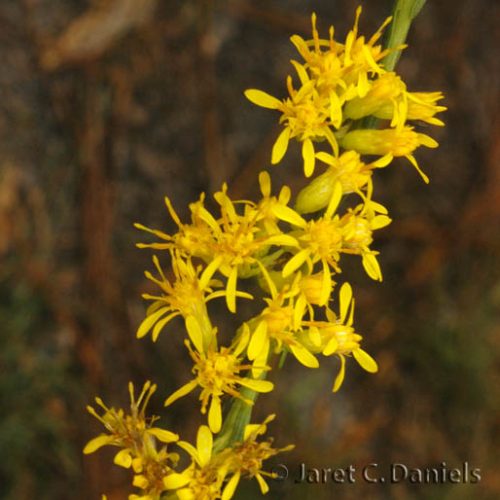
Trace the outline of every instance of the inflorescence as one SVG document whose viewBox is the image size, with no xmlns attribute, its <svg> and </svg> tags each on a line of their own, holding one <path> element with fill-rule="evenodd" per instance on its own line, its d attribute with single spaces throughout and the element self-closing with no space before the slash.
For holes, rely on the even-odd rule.
<svg viewBox="0 0 500 500">
<path fill-rule="evenodd" d="M 232 498 L 241 477 L 255 477 L 263 494 L 269 490 L 262 461 L 293 446 L 273 448 L 271 439 L 261 439 L 273 415 L 260 424 L 250 424 L 251 408 L 258 393 L 270 393 L 275 385 L 269 380 L 273 367 L 288 354 L 306 368 L 317 369 L 324 357 L 337 357 L 340 367 L 333 381 L 333 393 L 343 385 L 347 361 L 352 358 L 370 374 L 379 370 L 376 361 L 362 348 L 363 338 L 354 327 L 354 299 L 351 285 L 340 277 L 345 255 L 358 256 L 367 275 L 374 280 L 383 280 L 377 251 L 372 248 L 373 232 L 390 224 L 387 208 L 373 200 L 372 174 L 376 169 L 389 167 L 395 157 L 406 157 L 427 183 L 428 179 L 413 156 L 418 146 L 437 147 L 437 141 L 415 129 L 419 122 L 440 126 L 444 124 L 436 115 L 447 108 L 436 104 L 442 97 L 441 92 L 410 92 L 396 72 L 384 70 L 383 58 L 393 49 L 384 49 L 379 42 L 389 17 L 369 40 L 358 34 L 359 7 L 354 24 L 343 43 L 335 40 L 332 26 L 326 39 L 320 38 L 314 13 L 312 17 L 312 38 L 290 37 L 302 61 L 291 60 L 297 76 L 287 78 L 288 97 L 280 100 L 260 90 L 250 89 L 244 93 L 252 103 L 279 112 L 282 129 L 272 149 L 271 164 L 280 164 L 293 138 L 300 143 L 306 184 L 293 201 L 290 187 L 284 186 L 274 195 L 269 174 L 263 170 L 258 177 L 262 197 L 256 201 L 230 199 L 226 183 L 214 196 L 219 211 L 215 215 L 206 208 L 205 195 L 189 205 L 190 222 L 182 222 L 167 197 L 165 201 L 169 214 L 178 227 L 174 235 L 136 224 L 157 238 L 156 242 L 138 244 L 165 253 L 170 261 L 174 277 L 168 280 L 157 256 L 153 257 L 156 274 L 145 274 L 158 288 L 158 295 L 143 295 L 151 303 L 136 335 L 140 338 L 149 335 L 155 342 L 174 317 L 182 317 L 186 332 L 185 346 L 193 364 L 193 378 L 166 399 L 166 407 L 191 392 L 198 394 L 202 414 L 208 419 L 199 428 L 195 446 L 179 439 L 177 434 L 154 426 L 155 419 L 145 417 L 145 407 L 156 387 L 147 382 L 137 400 L 130 383 L 130 412 L 107 407 L 100 399 L 96 400 L 103 414 L 88 406 L 89 412 L 101 421 L 107 432 L 88 442 L 84 452 L 89 454 L 106 445 L 119 447 L 114 463 L 133 470 L 133 485 L 140 491 L 129 499 L 156 500 L 162 498 L 207 500 Z M 220 345 L 217 326 L 213 326 L 206 303 L 223 297 L 229 313 L 235 314 L 239 300 L 251 300 L 262 307 L 259 313 L 241 323 L 229 345 Z M 222 401 L 233 398 L 233 407 L 227 416 L 222 413 Z M 363 128 L 369 116 L 378 120 L 379 128 Z M 260 284 L 261 296 L 251 295 L 249 282 Z M 180 450 L 186 453 L 190 463 L 180 471 Z"/>
</svg>

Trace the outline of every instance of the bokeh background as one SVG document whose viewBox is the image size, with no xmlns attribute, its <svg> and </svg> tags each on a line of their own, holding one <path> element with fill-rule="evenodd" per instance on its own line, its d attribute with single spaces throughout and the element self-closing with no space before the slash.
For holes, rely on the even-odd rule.
<svg viewBox="0 0 500 500">
<path fill-rule="evenodd" d="M 252 106 L 243 96 L 244 88 L 257 87 L 281 97 L 294 52 L 289 35 L 310 33 L 310 13 L 316 10 L 323 33 L 333 23 L 340 38 L 351 28 L 357 2 L 346 0 L 219 0 L 3 0 L 0 4 L 0 459 L 0 498 L 8 500 L 95 499 L 105 491 L 111 500 L 127 498 L 129 474 L 112 465 L 111 449 L 84 458 L 81 451 L 86 441 L 102 430 L 84 409 L 97 393 L 114 406 L 128 404 L 126 382 L 152 380 L 160 386 L 149 410 L 163 417 L 160 422 L 191 440 L 201 420 L 195 396 L 185 398 L 164 412 L 162 399 L 189 378 L 189 359 L 183 346 L 181 323 L 173 324 L 156 343 L 134 337 L 146 309 L 140 295 L 150 288 L 142 272 L 151 268 L 151 253 L 133 245 L 146 237 L 132 227 L 136 221 L 171 232 L 174 228 L 162 201 L 168 194 L 183 218 L 201 191 L 213 192 L 226 179 L 235 198 L 255 195 L 257 173 L 269 166 L 270 150 L 278 130 L 274 113 Z M 444 90 L 447 127 L 428 131 L 442 144 L 438 150 L 418 151 L 418 160 L 432 180 L 428 187 L 405 160 L 379 173 L 375 183 L 377 199 L 388 207 L 395 222 L 377 235 L 385 281 L 370 282 L 356 259 L 346 270 L 357 297 L 356 326 L 365 336 L 366 349 L 377 358 L 381 372 L 372 377 L 351 361 L 343 388 L 336 396 L 329 392 L 338 364 L 325 362 L 319 371 L 308 371 L 292 360 L 275 376 L 276 391 L 260 398 L 254 414 L 257 421 L 272 412 L 278 415 L 269 430 L 278 446 L 295 443 L 295 450 L 277 459 L 294 473 L 302 461 L 312 467 L 359 467 L 375 461 L 382 468 L 395 461 L 422 468 L 440 465 L 462 468 L 463 461 L 482 470 L 480 484 L 398 485 L 347 484 L 297 485 L 291 479 L 272 486 L 268 498 L 485 499 L 500 498 L 498 428 L 500 265 L 500 151 L 498 2 L 430 0 L 416 21 L 398 69 L 411 90 Z M 302 183 L 300 152 L 292 147 L 284 162 L 271 170 L 275 185 L 288 182 L 296 193 Z M 360 30 L 371 35 L 391 10 L 391 1 L 365 1 Z M 258 498 L 255 484 L 245 483 L 237 499 Z"/>
</svg>

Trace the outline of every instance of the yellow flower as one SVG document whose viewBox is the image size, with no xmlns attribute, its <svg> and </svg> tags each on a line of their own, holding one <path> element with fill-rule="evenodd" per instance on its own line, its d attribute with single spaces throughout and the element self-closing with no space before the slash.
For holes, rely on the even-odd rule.
<svg viewBox="0 0 500 500">
<path fill-rule="evenodd" d="M 307 307 L 311 318 L 313 317 L 313 311 L 311 305 L 323 306 L 327 304 L 334 286 L 335 282 L 332 280 L 325 279 L 323 272 L 319 272 L 319 273 L 302 276 L 299 281 L 299 286 L 301 293 L 297 301 L 297 308 L 299 308 L 303 300 Z M 325 282 L 330 285 L 325 290 L 324 286 Z"/>
<path fill-rule="evenodd" d="M 240 372 L 250 369 L 251 365 L 242 364 L 240 357 L 248 343 L 248 335 L 243 334 L 230 348 L 222 347 L 217 351 L 212 344 L 206 354 L 202 351 L 192 350 L 188 341 L 186 344 L 194 363 L 193 372 L 196 378 L 184 385 L 167 398 L 164 405 L 168 406 L 181 397 L 189 393 L 199 386 L 201 389 L 200 400 L 202 404 L 201 411 L 204 415 L 210 400 L 210 406 L 208 414 L 208 421 L 211 431 L 215 433 L 220 431 L 222 421 L 221 398 L 225 394 L 242 399 L 252 405 L 251 401 L 244 399 L 235 387 L 239 386 L 246 387 L 257 392 L 269 392 L 273 389 L 273 385 L 270 381 L 258 380 L 242 376 Z M 261 369 L 269 369 L 264 365 Z M 198 340 L 195 345 L 199 344 Z"/>
<path fill-rule="evenodd" d="M 135 474 L 133 484 L 143 490 L 143 494 L 152 498 L 157 498 L 164 489 L 162 480 L 172 472 L 171 464 L 176 464 L 179 458 L 177 453 L 168 453 L 165 446 L 157 450 L 156 441 L 167 444 L 177 442 L 179 438 L 177 434 L 161 428 L 152 426 L 157 417 L 146 419 L 145 409 L 157 386 L 147 381 L 144 386 L 138 398 L 135 400 L 133 383 L 129 383 L 130 405 L 130 413 L 126 413 L 121 409 L 108 408 L 100 398 L 96 398 L 96 402 L 104 411 L 103 415 L 99 415 L 93 407 L 87 405 L 87 410 L 104 425 L 108 433 L 99 435 L 88 442 L 83 451 L 86 455 L 94 452 L 103 446 L 110 445 L 122 448 L 115 456 L 114 463 L 125 468 L 132 468 Z"/>
<path fill-rule="evenodd" d="M 204 199 L 204 194 L 203 192 L 197 202 L 190 204 L 190 208 L 192 215 L 192 224 L 185 224 L 181 222 L 179 217 L 173 207 L 169 198 L 165 196 L 165 203 L 168 211 L 171 217 L 177 225 L 179 230 L 176 234 L 170 235 L 158 230 L 152 229 L 138 223 L 133 224 L 136 228 L 152 234 L 166 242 L 144 243 L 138 243 L 137 248 L 151 248 L 159 250 L 172 249 L 176 249 L 184 255 L 194 256 L 209 260 L 210 256 L 205 250 L 210 242 L 212 237 L 210 229 L 206 224 L 200 224 L 200 219 L 195 215 L 199 206 L 203 207 Z"/>
<path fill-rule="evenodd" d="M 373 231 L 384 227 L 390 224 L 391 220 L 387 214 L 387 209 L 383 206 L 367 198 L 364 205 L 359 205 L 353 209 L 349 209 L 347 213 L 341 217 L 339 223 L 342 233 L 342 247 L 341 251 L 345 253 L 361 255 L 363 266 L 370 277 L 375 280 L 382 281 L 382 274 L 376 256 L 378 252 L 374 251 L 369 248 L 373 240 L 372 235 Z"/>
<path fill-rule="evenodd" d="M 407 102 L 407 120 L 416 120 L 428 123 L 432 125 L 440 126 L 444 126 L 444 122 L 434 116 L 437 114 L 444 111 L 448 108 L 435 104 L 444 97 L 442 92 L 406 92 Z M 390 120 L 396 110 L 393 103 L 385 103 L 373 114 L 378 118 Z"/>
<path fill-rule="evenodd" d="M 271 196 L 271 180 L 268 172 L 262 171 L 259 175 L 259 182 L 262 198 L 255 208 L 248 206 L 248 216 L 255 211 L 255 219 L 262 228 L 263 233 L 269 235 L 278 235 L 283 233 L 277 224 L 281 221 L 292 223 L 297 220 L 297 215 L 295 211 L 287 206 L 291 196 L 291 189 L 286 185 L 282 187 L 278 196 Z"/>
<path fill-rule="evenodd" d="M 346 117 L 353 120 L 357 120 L 370 115 L 378 116 L 378 111 L 382 108 L 388 108 L 392 111 L 391 115 L 385 118 L 391 119 L 391 127 L 403 126 L 406 120 L 408 108 L 406 86 L 399 76 L 392 72 L 388 72 L 381 75 L 376 79 L 369 82 L 369 91 L 362 97 L 357 97 L 348 102 L 343 110 Z"/>
<path fill-rule="evenodd" d="M 314 171 L 315 161 L 315 153 L 313 141 L 317 140 L 326 139 L 334 150 L 338 151 L 337 141 L 331 129 L 330 108 L 329 102 L 322 96 L 318 94 L 313 81 L 302 82 L 302 87 L 298 90 L 294 90 L 290 76 L 287 81 L 290 97 L 282 102 L 266 93 L 256 89 L 249 89 L 245 91 L 245 96 L 252 102 L 260 106 L 281 111 L 282 115 L 280 121 L 285 127 L 278 137 L 273 147 L 271 163 L 275 164 L 279 163 L 287 151 L 289 140 L 296 137 L 302 144 L 302 154 L 304 162 L 304 173 L 306 177 L 310 177 Z M 307 77 L 305 72 L 300 72 L 300 76 Z"/>
<path fill-rule="evenodd" d="M 327 317 L 328 321 L 312 321 L 304 323 L 310 326 L 309 331 L 303 335 L 303 339 L 311 351 L 320 352 L 326 356 L 336 355 L 340 358 L 341 366 L 333 386 L 333 392 L 335 392 L 340 388 L 345 376 L 345 357 L 352 354 L 361 367 L 370 373 L 374 373 L 378 371 L 378 366 L 374 359 L 359 346 L 363 336 L 356 334 L 352 326 L 354 311 L 354 300 L 352 296 L 352 288 L 348 283 L 344 283 L 341 288 L 339 294 L 339 316 L 337 317 L 331 310 L 327 309 Z"/>
<path fill-rule="evenodd" d="M 263 234 L 258 224 L 259 213 L 255 211 L 252 203 L 243 201 L 238 204 L 248 208 L 239 215 L 234 204 L 227 194 L 227 185 L 224 184 L 222 190 L 214 194 L 214 198 L 220 207 L 221 217 L 217 220 L 204 206 L 203 195 L 198 202 L 190 204 L 193 224 L 189 225 L 182 224 L 167 198 L 167 205 L 172 217 L 179 227 L 179 232 L 173 236 L 135 224 L 138 228 L 146 230 L 167 241 L 167 243 L 140 244 L 139 247 L 150 247 L 159 249 L 174 248 L 185 255 L 202 258 L 208 265 L 203 274 L 204 281 L 208 282 L 217 270 L 227 278 L 225 297 L 228 308 L 231 312 L 236 312 L 236 296 L 250 296 L 237 291 L 237 277 L 250 277 L 260 273 L 261 262 L 272 245 L 294 245 L 296 240 L 284 234 Z"/>
<path fill-rule="evenodd" d="M 170 320 L 179 315 L 185 319 L 194 318 L 208 337 L 204 340 L 204 345 L 208 345 L 210 339 L 209 335 L 212 329 L 206 308 L 206 303 L 215 298 L 225 296 L 225 291 L 213 291 L 213 287 L 220 286 L 219 282 L 210 279 L 213 272 L 209 265 L 202 272 L 202 266 L 194 267 L 190 258 L 183 259 L 178 252 L 171 249 L 170 252 L 173 272 L 175 279 L 172 283 L 166 278 L 157 257 L 153 255 L 153 261 L 161 279 L 154 278 L 150 272 L 145 273 L 147 278 L 159 286 L 163 294 L 158 296 L 147 294 L 141 295 L 145 299 L 154 301 L 148 309 L 146 317 L 138 328 L 137 337 L 142 339 L 152 328 L 152 337 L 155 342 L 161 331 Z M 241 292 L 237 292 L 237 296 L 252 297 Z"/>
<path fill-rule="evenodd" d="M 262 234 L 258 225 L 258 212 L 249 209 L 242 215 L 238 214 L 234 204 L 227 195 L 227 187 L 224 183 L 223 189 L 214 195 L 215 200 L 219 203 L 221 211 L 221 219 L 215 220 L 208 211 L 200 212 L 200 216 L 211 227 L 214 237 L 214 241 L 211 245 L 210 250 L 213 255 L 211 265 L 214 270 L 218 270 L 227 277 L 226 300 L 228 308 L 231 312 L 235 312 L 236 308 L 235 300 L 236 296 L 236 289 L 238 276 L 249 277 L 259 274 L 262 268 L 261 260 L 266 254 L 270 247 L 274 245 L 295 245 L 295 240 L 284 234 Z"/>
<path fill-rule="evenodd" d="M 361 189 L 367 187 L 371 190 L 371 178 L 373 169 L 387 166 L 390 162 L 391 158 L 383 157 L 376 161 L 369 164 L 366 164 L 361 161 L 359 153 L 355 151 L 347 151 L 338 157 L 329 154 L 325 152 L 320 152 L 316 154 L 316 158 L 329 165 L 328 170 L 311 181 L 309 185 L 302 189 L 299 193 L 296 200 L 295 210 L 302 214 L 312 213 L 321 210 L 327 206 L 331 198 L 335 184 L 340 181 L 343 195 L 355 192 L 363 196 Z"/>
<path fill-rule="evenodd" d="M 288 451 L 294 448 L 293 444 L 279 449 L 272 448 L 272 440 L 258 442 L 257 438 L 261 435 L 266 433 L 268 423 L 274 419 L 276 415 L 269 415 L 262 424 L 250 424 L 245 427 L 243 441 L 234 445 L 227 453 L 227 466 L 231 474 L 233 474 L 224 491 L 223 500 L 229 500 L 233 495 L 237 487 L 241 476 L 255 477 L 258 483 L 262 494 L 266 494 L 270 489 L 263 477 L 276 477 L 272 474 L 262 470 L 264 460 L 284 451 Z"/>
<path fill-rule="evenodd" d="M 417 170 L 420 174 L 425 182 L 428 183 L 429 179 L 422 171 L 412 153 L 421 145 L 431 148 L 437 147 L 438 143 L 430 137 L 424 134 L 415 132 L 412 127 L 405 126 L 401 128 L 377 130 L 367 129 L 355 130 L 347 133 L 342 140 L 342 146 L 346 149 L 354 150 L 363 155 L 380 155 L 390 162 L 393 157 L 405 156 Z"/>
<path fill-rule="evenodd" d="M 218 452 L 214 451 L 213 435 L 208 426 L 200 426 L 197 434 L 196 447 L 185 441 L 180 441 L 176 443 L 190 455 L 192 462 L 183 472 L 170 474 L 164 481 L 165 488 L 173 493 L 181 500 L 230 500 L 233 496 L 241 477 L 256 477 L 263 494 L 267 493 L 269 488 L 263 476 L 274 477 L 273 475 L 262 470 L 264 461 L 278 453 L 292 449 L 293 444 L 279 449 L 272 448 L 272 440 L 258 442 L 257 438 L 266 432 L 267 424 L 274 419 L 274 415 L 270 415 L 262 424 L 250 424 L 245 426 L 243 440 L 232 445 Z"/>
<path fill-rule="evenodd" d="M 342 188 L 340 183 L 336 181 L 326 210 L 322 217 L 308 221 L 301 218 L 299 228 L 292 233 L 298 243 L 298 251 L 286 264 L 283 269 L 283 277 L 289 276 L 306 263 L 311 273 L 315 263 L 321 262 L 323 275 L 322 297 L 326 298 L 331 288 L 331 269 L 336 272 L 340 271 L 338 264 L 342 247 L 342 232 L 339 226 L 339 216 L 334 214 L 342 196 Z"/>
<path fill-rule="evenodd" d="M 279 354 L 285 349 L 290 351 L 299 362 L 308 368 L 316 368 L 320 365 L 317 360 L 302 344 L 298 339 L 295 332 L 299 329 L 304 314 L 306 310 L 306 305 L 303 301 L 298 307 L 294 300 L 300 291 L 298 284 L 300 272 L 292 284 L 285 284 L 279 293 L 269 275 L 265 273 L 267 284 L 271 294 L 271 298 L 264 298 L 267 306 L 259 315 L 243 325 L 244 334 L 251 336 L 248 346 L 247 353 L 248 358 L 253 362 L 253 377 L 258 377 L 262 371 L 261 366 L 266 364 L 272 346 L 275 353 Z"/>
<path fill-rule="evenodd" d="M 407 92 L 405 83 L 393 72 L 387 72 L 369 83 L 370 89 L 364 97 L 358 97 L 348 102 L 344 109 L 345 116 L 353 120 L 358 120 L 364 117 L 372 115 L 379 119 L 391 120 L 390 127 L 401 129 L 408 120 L 417 120 L 434 125 L 443 126 L 444 124 L 441 120 L 435 117 L 436 114 L 446 110 L 448 108 L 435 104 L 444 97 L 441 92 Z"/>
<path fill-rule="evenodd" d="M 364 36 L 358 36 L 358 24 L 361 13 L 361 7 L 357 7 L 356 14 L 353 28 L 349 31 L 344 44 L 334 41 L 334 28 L 330 27 L 328 40 L 320 38 L 316 26 L 316 15 L 312 14 L 312 27 L 313 39 L 307 41 L 296 35 L 292 36 L 291 40 L 306 63 L 305 66 L 311 75 L 312 79 L 316 81 L 321 93 L 329 96 L 333 122 L 336 122 L 336 128 L 339 128 L 342 117 L 340 107 L 342 103 L 358 96 L 364 96 L 368 90 L 368 73 L 377 75 L 385 72 L 378 63 L 389 51 L 382 49 L 381 45 L 376 45 L 391 18 L 387 18 L 374 35 L 366 42 Z"/>
<path fill-rule="evenodd" d="M 213 455 L 213 436 L 208 426 L 203 425 L 198 428 L 196 448 L 187 442 L 180 441 L 176 444 L 182 448 L 191 456 L 192 462 L 183 472 L 171 474 L 164 479 L 164 489 L 175 492 L 176 497 L 180 500 L 217 500 L 224 497 L 222 490 L 227 472 L 227 468 L 217 455 Z"/>
<path fill-rule="evenodd" d="M 292 61 L 301 84 L 298 90 L 293 87 L 291 75 L 287 79 L 289 97 L 282 101 L 262 91 L 255 89 L 246 89 L 245 94 L 250 101 L 259 106 L 280 111 L 282 115 L 280 121 L 285 127 L 278 137 L 273 147 L 271 161 L 274 165 L 279 163 L 287 151 L 289 140 L 295 138 L 301 142 L 305 176 L 310 178 L 315 168 L 315 148 L 313 142 L 327 140 L 335 154 L 338 155 L 338 145 L 333 129 L 340 129 L 344 120 L 342 108 L 347 101 L 360 97 L 365 97 L 370 89 L 368 74 L 383 75 L 383 69 L 376 63 L 387 54 L 379 45 L 375 45 L 389 20 L 388 18 L 371 39 L 366 43 L 363 36 L 358 37 L 358 24 L 361 8 L 358 8 L 353 29 L 349 33 L 344 44 L 337 43 L 333 37 L 333 26 L 330 30 L 329 40 L 320 39 L 316 26 L 316 15 L 312 14 L 312 25 L 313 39 L 306 41 L 296 34 L 290 39 L 304 59 L 305 64 Z"/>
</svg>

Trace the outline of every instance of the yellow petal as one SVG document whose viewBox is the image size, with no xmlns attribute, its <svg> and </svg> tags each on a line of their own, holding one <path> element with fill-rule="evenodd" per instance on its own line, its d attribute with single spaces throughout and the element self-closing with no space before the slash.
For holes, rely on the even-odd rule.
<svg viewBox="0 0 500 500">
<path fill-rule="evenodd" d="M 331 166 L 335 165 L 335 159 L 331 154 L 324 152 L 319 152 L 317 153 L 316 154 L 316 158 L 327 164 Z"/>
<path fill-rule="evenodd" d="M 253 434 L 259 435 L 257 434 L 259 434 L 258 430 L 262 427 L 262 424 L 248 424 L 245 426 L 244 433 L 244 441 L 248 440 L 252 435 Z"/>
<path fill-rule="evenodd" d="M 365 97 L 368 92 L 370 89 L 370 85 L 368 81 L 367 73 L 363 71 L 364 72 L 360 72 L 358 77 L 357 88 L 359 97 Z"/>
<path fill-rule="evenodd" d="M 271 163 L 275 164 L 279 163 L 284 156 L 287 150 L 290 137 L 290 130 L 287 126 L 280 134 L 275 142 L 273 146 L 272 151 Z"/>
<path fill-rule="evenodd" d="M 269 490 L 269 487 L 266 482 L 263 478 L 258 472 L 255 476 L 259 484 L 260 489 L 262 494 L 266 494 Z"/>
<path fill-rule="evenodd" d="M 290 39 L 290 40 L 295 46 L 304 59 L 306 59 L 310 52 L 309 48 L 303 38 L 298 35 L 293 35 Z"/>
<path fill-rule="evenodd" d="M 237 274 L 238 272 L 235 266 L 231 271 L 227 282 L 226 293 L 226 303 L 228 308 L 230 312 L 235 313 L 236 311 L 236 294 Z"/>
<path fill-rule="evenodd" d="M 152 435 L 158 439 L 160 441 L 165 443 L 169 443 L 177 441 L 180 437 L 176 434 L 167 430 L 158 428 L 154 427 L 156 428 L 149 428 L 147 431 L 148 434 Z"/>
<path fill-rule="evenodd" d="M 145 489 L 149 486 L 149 482 L 145 476 L 141 474 L 137 475 L 135 475 L 132 482 L 132 485 L 136 487 L 141 489 Z M 135 495 L 131 495 L 130 497 L 129 495 L 129 500 L 149 500 L 149 498 L 142 495 L 141 496 Z"/>
<path fill-rule="evenodd" d="M 429 148 L 437 148 L 440 144 L 435 140 L 426 134 L 418 133 L 417 135 L 420 143 L 425 146 Z"/>
<path fill-rule="evenodd" d="M 202 467 L 207 464 L 210 460 L 212 452 L 213 440 L 212 433 L 208 427 L 204 425 L 199 427 L 197 435 L 197 448 L 199 459 L 200 464 Z"/>
<path fill-rule="evenodd" d="M 322 354 L 326 356 L 330 356 L 331 354 L 335 353 L 338 347 L 338 342 L 336 338 L 332 337 L 328 342 L 322 352 Z"/>
<path fill-rule="evenodd" d="M 153 329 L 152 334 L 152 339 L 155 343 L 161 331 L 166 324 L 172 319 L 180 314 L 178 311 L 177 311 L 170 314 L 165 318 L 162 319 L 156 323 Z"/>
<path fill-rule="evenodd" d="M 391 223 L 392 221 L 388 216 L 384 215 L 377 215 L 379 216 L 374 217 L 371 222 L 371 228 L 374 230 L 379 229 L 385 227 Z"/>
<path fill-rule="evenodd" d="M 318 305 L 323 306 L 327 304 L 330 294 L 332 287 L 332 283 L 330 271 L 327 263 L 323 260 L 323 275 L 321 285 L 320 295 Z"/>
<path fill-rule="evenodd" d="M 301 267 L 308 257 L 310 253 L 308 249 L 302 250 L 291 258 L 284 267 L 282 273 L 283 277 L 286 278 L 299 268 Z"/>
<path fill-rule="evenodd" d="M 372 166 L 376 168 L 382 168 L 390 164 L 392 161 L 394 157 L 391 153 L 387 153 L 387 154 L 381 157 L 375 161 L 371 163 L 371 167 Z"/>
<path fill-rule="evenodd" d="M 272 236 L 271 236 L 264 241 L 269 245 L 284 246 L 297 247 L 298 245 L 297 240 L 292 236 L 285 234 L 280 234 Z"/>
<path fill-rule="evenodd" d="M 112 444 L 114 441 L 114 437 L 109 435 L 102 434 L 90 440 L 86 445 L 83 451 L 84 454 L 88 454 L 92 453 L 96 451 L 103 446 Z"/>
<path fill-rule="evenodd" d="M 265 367 L 267 362 L 268 357 L 270 348 L 270 340 L 266 335 L 264 342 L 261 352 L 258 355 L 253 362 L 252 373 L 253 378 L 259 378 L 264 371 L 263 367 Z"/>
<path fill-rule="evenodd" d="M 345 360 L 344 356 L 340 355 L 339 358 L 340 356 L 341 365 L 340 370 L 335 380 L 333 388 L 333 392 L 337 392 L 341 385 L 344 379 L 345 375 Z"/>
<path fill-rule="evenodd" d="M 214 274 L 219 267 L 222 259 L 221 257 L 218 257 L 212 261 L 204 270 L 200 277 L 199 284 L 200 289 L 205 289 L 208 285 Z"/>
<path fill-rule="evenodd" d="M 342 285 L 339 296 L 340 304 L 340 321 L 345 325 L 345 319 L 347 315 L 348 309 L 351 303 L 352 299 L 352 289 L 349 283 L 346 282 Z"/>
<path fill-rule="evenodd" d="M 339 146 L 336 138 L 334 134 L 330 128 L 328 128 L 323 131 L 324 134 L 331 146 L 335 156 L 339 156 Z"/>
<path fill-rule="evenodd" d="M 382 281 L 382 275 L 380 267 L 378 262 L 376 258 L 373 254 L 364 254 L 362 260 L 363 266 L 369 277 L 373 279 L 378 281 Z"/>
<path fill-rule="evenodd" d="M 253 103 L 259 106 L 271 109 L 278 109 L 281 103 L 278 99 L 263 91 L 256 89 L 247 89 L 244 93 L 247 99 Z"/>
<path fill-rule="evenodd" d="M 370 373 L 376 373 L 378 370 L 378 366 L 376 362 L 370 355 L 360 348 L 353 351 L 353 355 L 356 360 L 363 369 Z"/>
<path fill-rule="evenodd" d="M 204 353 L 203 338 L 203 334 L 201 330 L 200 326 L 198 322 L 194 316 L 191 315 L 185 318 L 185 326 L 188 333 L 189 337 L 193 343 L 196 349 L 200 353 Z"/>
<path fill-rule="evenodd" d="M 301 64 L 293 60 L 291 60 L 291 62 L 296 70 L 300 80 L 301 84 L 303 85 L 309 82 L 310 80 L 307 72 L 304 66 L 304 65 Z"/>
<path fill-rule="evenodd" d="M 164 315 L 169 311 L 169 307 L 163 307 L 154 313 L 146 317 L 142 322 L 137 332 L 137 338 L 141 338 L 145 336 L 156 322 L 160 318 Z"/>
<path fill-rule="evenodd" d="M 166 489 L 177 489 L 181 487 L 186 485 L 191 479 L 190 475 L 185 471 L 182 473 L 174 473 L 170 474 L 163 478 L 163 484 Z"/>
<path fill-rule="evenodd" d="M 220 431 L 222 422 L 221 405 L 220 399 L 218 397 L 212 396 L 208 417 L 208 421 L 210 429 L 213 433 L 217 433 Z"/>
<path fill-rule="evenodd" d="M 267 337 L 267 324 L 265 320 L 262 320 L 258 325 L 253 334 L 248 347 L 247 354 L 249 360 L 254 360 L 259 355 L 263 348 Z"/>
<path fill-rule="evenodd" d="M 213 230 L 215 234 L 220 234 L 221 230 L 216 220 L 208 210 L 202 206 L 196 204 L 196 216 L 202 220 Z"/>
<path fill-rule="evenodd" d="M 113 461 L 117 465 L 125 468 L 129 468 L 132 464 L 132 457 L 130 453 L 130 450 L 126 449 L 123 449 L 116 454 Z"/>
<path fill-rule="evenodd" d="M 388 212 L 387 208 L 382 205 L 382 204 L 375 202 L 372 200 L 370 200 L 369 203 L 369 208 L 373 210 L 378 213 L 386 215 L 388 214 Z"/>
<path fill-rule="evenodd" d="M 270 197 L 271 193 L 271 181 L 269 173 L 265 171 L 263 171 L 259 173 L 259 184 L 261 191 L 262 195 L 265 197 Z"/>
<path fill-rule="evenodd" d="M 319 368 L 319 363 L 316 357 L 304 347 L 299 344 L 294 345 L 290 345 L 289 347 L 292 353 L 300 363 L 309 368 Z"/>
<path fill-rule="evenodd" d="M 281 205 L 274 204 L 271 210 L 274 215 L 279 219 L 286 222 L 299 227 L 304 227 L 307 223 L 296 211 L 289 207 Z"/>
<path fill-rule="evenodd" d="M 183 386 L 176 391 L 165 400 L 164 406 L 168 406 L 178 399 L 188 394 L 189 393 L 198 385 L 196 380 L 193 380 Z"/>
<path fill-rule="evenodd" d="M 236 339 L 236 346 L 234 347 L 233 354 L 235 357 L 239 357 L 239 356 L 247 346 L 250 338 L 250 331 L 247 323 L 243 323 L 241 332 L 240 336 Z"/>
<path fill-rule="evenodd" d="M 240 478 L 240 472 L 238 471 L 233 475 L 224 488 L 222 495 L 221 500 L 229 500 L 233 497 L 239 482 Z"/>
<path fill-rule="evenodd" d="M 337 208 L 342 196 L 343 190 L 342 192 L 342 187 L 341 183 L 337 181 L 334 186 L 332 190 L 332 194 L 325 212 L 325 217 L 331 218 Z"/>
<path fill-rule="evenodd" d="M 309 177 L 313 174 L 315 166 L 315 154 L 313 142 L 308 138 L 303 141 L 302 148 L 302 155 L 304 163 L 304 173 L 305 177 Z"/>
<path fill-rule="evenodd" d="M 197 450 L 192 444 L 185 441 L 179 441 L 175 444 L 177 445 L 188 453 L 194 460 L 198 461 L 198 452 Z"/>
<path fill-rule="evenodd" d="M 306 297 L 302 294 L 301 294 L 295 303 L 293 319 L 293 325 L 294 329 L 298 330 L 300 328 L 300 324 L 305 312 L 306 308 Z"/>
<path fill-rule="evenodd" d="M 262 393 L 267 393 L 273 391 L 274 385 L 272 382 L 264 380 L 257 380 L 245 378 L 240 381 L 241 385 L 251 389 L 254 391 Z"/>
</svg>

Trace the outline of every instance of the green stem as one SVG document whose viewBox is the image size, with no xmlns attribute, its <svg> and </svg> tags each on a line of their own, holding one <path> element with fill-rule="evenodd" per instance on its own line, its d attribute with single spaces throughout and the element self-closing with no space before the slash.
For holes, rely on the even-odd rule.
<svg viewBox="0 0 500 500">
<path fill-rule="evenodd" d="M 384 49 L 393 49 L 405 44 L 411 24 L 425 4 L 426 0 L 395 0 L 392 11 L 392 20 L 385 33 L 383 45 Z M 390 71 L 394 70 L 400 57 L 402 50 L 392 50 L 382 61 L 385 70 Z M 352 129 L 359 129 L 376 128 L 378 119 L 372 116 L 369 116 L 355 123 Z"/>
<path fill-rule="evenodd" d="M 395 0 L 392 13 L 393 19 L 388 28 L 385 34 L 384 43 L 384 48 L 392 48 L 404 45 L 412 22 L 425 4 L 426 0 Z M 401 50 L 392 50 L 383 60 L 384 68 L 388 71 L 392 71 L 395 67 L 401 54 Z"/>
<path fill-rule="evenodd" d="M 225 419 L 220 433 L 214 443 L 213 450 L 214 454 L 230 446 L 234 443 L 243 441 L 244 430 L 246 425 L 250 423 L 253 405 L 248 403 L 241 399 L 235 398 Z M 239 392 L 244 399 L 255 402 L 258 395 L 256 391 L 243 387 Z M 265 378 L 265 375 L 258 378 Z"/>
</svg>

